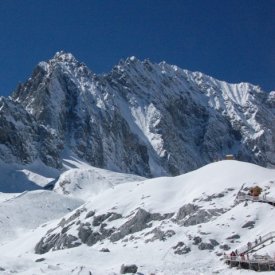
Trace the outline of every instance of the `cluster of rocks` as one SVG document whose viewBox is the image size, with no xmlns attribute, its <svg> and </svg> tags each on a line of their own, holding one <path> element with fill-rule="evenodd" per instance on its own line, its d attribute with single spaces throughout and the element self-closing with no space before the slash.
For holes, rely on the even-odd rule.
<svg viewBox="0 0 275 275">
<path fill-rule="evenodd" d="M 170 238 L 176 234 L 174 230 L 167 230 L 165 231 L 161 230 L 158 226 L 151 231 L 145 234 L 145 236 L 153 234 L 153 237 L 149 238 L 151 239 L 146 239 L 144 243 L 153 242 L 156 240 L 165 241 L 169 238 Z"/>
<path fill-rule="evenodd" d="M 183 255 L 189 253 L 191 250 L 192 249 L 188 246 L 184 244 L 186 243 L 182 242 L 178 242 L 176 246 L 172 247 L 174 251 L 174 254 Z"/>
<path fill-rule="evenodd" d="M 212 250 L 217 246 L 220 244 L 214 239 L 209 239 L 209 242 L 203 242 L 201 237 L 199 236 L 195 236 L 193 239 L 193 245 L 197 245 L 198 247 L 198 249 L 203 250 Z"/>
<path fill-rule="evenodd" d="M 151 221 L 161 221 L 169 218 L 174 215 L 169 213 L 162 215 L 158 213 L 150 213 L 145 210 L 141 208 L 139 208 L 132 218 L 131 218 L 125 223 L 117 229 L 115 233 L 111 235 L 110 240 L 113 242 L 117 241 L 124 238 L 125 236 L 144 230 L 144 229 L 152 227 Z"/>
<path fill-rule="evenodd" d="M 175 222 L 182 226 L 190 226 L 208 222 L 213 218 L 216 218 L 227 211 L 226 209 L 220 208 L 207 209 L 207 210 L 203 209 L 202 210 L 200 206 L 193 204 L 189 203 L 181 207 L 178 212 L 174 221 Z"/>
<path fill-rule="evenodd" d="M 189 203 L 181 207 L 177 213 L 169 213 L 163 214 L 155 213 L 151 213 L 142 208 L 138 208 L 135 212 L 124 218 L 121 214 L 114 212 L 110 212 L 98 214 L 93 210 L 88 211 L 85 207 L 78 209 L 70 216 L 61 220 L 55 228 L 50 229 L 44 237 L 39 241 L 35 247 L 35 253 L 40 254 L 45 253 L 52 249 L 53 250 L 76 247 L 82 244 L 92 246 L 107 239 L 114 243 L 121 240 L 124 242 L 138 238 L 134 233 L 142 232 L 142 237 L 145 243 L 157 241 L 165 241 L 175 235 L 175 231 L 166 227 L 165 224 L 170 223 L 181 226 L 188 226 L 208 222 L 212 219 L 217 217 L 225 211 L 224 209 L 212 209 L 206 210 L 197 205 Z M 203 242 L 201 237 L 195 236 L 193 239 L 193 245 L 197 245 L 200 250 L 212 250 L 220 244 L 212 238 L 207 242 Z M 191 248 L 186 245 L 179 243 L 174 249 L 176 254 L 184 254 L 190 252 Z M 120 220 L 115 226 L 111 223 L 116 220 Z M 229 236 L 229 241 L 237 237 L 235 236 Z M 153 225 L 154 222 L 158 222 L 157 224 Z M 70 232 L 78 232 L 76 234 Z"/>
<path fill-rule="evenodd" d="M 123 239 L 127 236 L 143 230 L 152 227 L 152 221 L 161 221 L 170 218 L 174 215 L 170 213 L 162 215 L 158 213 L 150 213 L 145 210 L 140 208 L 134 213 L 132 217 L 129 217 L 127 221 L 117 228 L 113 227 L 108 227 L 109 223 L 115 220 L 123 218 L 121 214 L 113 212 L 109 212 L 101 215 L 96 215 L 94 210 L 88 212 L 85 217 L 85 221 L 78 219 L 82 212 L 87 211 L 84 207 L 75 211 L 69 218 L 63 219 L 59 222 L 58 226 L 48 231 L 46 235 L 39 241 L 35 247 L 35 252 L 38 254 L 43 254 L 52 249 L 57 250 L 67 248 L 77 247 L 83 243 L 89 246 L 96 244 L 98 242 L 108 238 L 110 241 L 115 242 Z M 175 234 L 174 230 L 169 230 L 164 232 L 159 229 L 161 228 L 155 228 L 146 235 L 153 234 L 152 238 L 147 240 L 147 242 L 152 241 L 159 240 L 163 241 Z M 71 228 L 76 228 L 78 233 L 76 237 L 69 233 Z"/>
</svg>

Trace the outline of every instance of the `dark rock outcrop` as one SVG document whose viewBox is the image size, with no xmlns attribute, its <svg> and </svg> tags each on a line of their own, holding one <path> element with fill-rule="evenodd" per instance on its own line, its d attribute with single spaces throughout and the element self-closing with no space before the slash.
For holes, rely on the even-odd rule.
<svg viewBox="0 0 275 275">
<path fill-rule="evenodd" d="M 202 238 L 198 236 L 197 236 L 193 238 L 193 244 L 196 245 L 197 245 L 202 242 Z"/>
<path fill-rule="evenodd" d="M 246 228 L 250 229 L 254 228 L 255 225 L 255 221 L 249 221 L 245 223 L 242 227 L 242 228 Z"/>
<path fill-rule="evenodd" d="M 213 250 L 214 248 L 214 247 L 211 243 L 207 243 L 201 242 L 198 246 L 199 249 L 202 250 Z"/>
<path fill-rule="evenodd" d="M 191 248 L 185 245 L 184 242 L 178 242 L 178 244 L 176 246 L 172 247 L 174 251 L 174 254 L 183 255 L 189 253 L 191 250 Z"/>
<path fill-rule="evenodd" d="M 34 261 L 36 262 L 41 262 L 47 260 L 44 258 L 39 258 Z"/>
<path fill-rule="evenodd" d="M 95 211 L 89 211 L 83 218 L 83 222 L 80 216 L 83 212 L 87 211 L 85 207 L 76 210 L 71 216 L 66 219 L 64 218 L 59 222 L 57 226 L 49 230 L 46 235 L 39 242 L 34 249 L 37 254 L 43 254 L 51 250 L 55 250 L 75 247 L 81 244 L 85 244 L 89 246 L 92 246 L 98 242 L 109 238 L 113 242 L 123 239 L 126 235 L 131 235 L 130 238 L 134 238 L 132 234 L 143 230 L 152 226 L 151 221 L 161 221 L 170 218 L 174 213 L 170 213 L 162 215 L 158 213 L 150 213 L 143 209 L 139 208 L 133 216 L 131 217 L 118 228 L 112 227 L 109 225 L 112 221 L 123 218 L 121 214 L 113 212 L 108 212 L 100 215 L 96 215 Z M 146 241 L 153 241 L 157 240 L 164 241 L 172 236 L 176 233 L 172 230 L 163 231 L 156 227 L 146 235 L 153 234 L 152 238 Z M 77 235 L 75 236 L 70 233 L 72 228 L 77 231 Z"/>
<path fill-rule="evenodd" d="M 240 239 L 240 235 L 238 234 L 234 234 L 226 238 L 228 240 Z"/>
<path fill-rule="evenodd" d="M 136 273 L 138 269 L 139 268 L 135 265 L 122 265 L 120 270 L 120 274 L 132 273 Z"/>
<path fill-rule="evenodd" d="M 219 248 L 224 250 L 227 251 L 231 249 L 231 247 L 229 245 L 225 244 L 224 245 L 220 245 Z"/>
<path fill-rule="evenodd" d="M 54 234 L 44 237 L 39 241 L 35 247 L 35 253 L 39 254 L 43 254 L 51 250 L 59 250 L 65 248 L 72 248 L 81 245 L 81 243 L 75 236 L 71 235 L 64 234 L 58 233 L 59 234 Z"/>
<path fill-rule="evenodd" d="M 107 248 L 103 248 L 99 251 L 102 252 L 109 252 L 111 251 Z"/>
<path fill-rule="evenodd" d="M 139 208 L 133 217 L 121 226 L 120 226 L 116 232 L 111 235 L 110 239 L 113 243 L 123 238 L 127 235 L 132 234 L 136 232 L 138 232 L 146 228 L 148 228 L 152 226 L 152 225 L 148 223 L 154 220 L 158 220 L 158 221 L 166 219 L 169 215 L 169 214 L 162 216 L 161 214 L 157 213 L 150 213 L 143 209 Z"/>
<path fill-rule="evenodd" d="M 219 244 L 215 239 L 211 239 L 209 240 L 210 242 L 214 247 L 219 245 Z"/>
<path fill-rule="evenodd" d="M 196 205 L 192 204 L 189 203 L 189 204 L 182 206 L 179 210 L 174 221 L 179 224 L 183 226 L 190 226 L 203 223 L 208 222 L 211 218 L 220 216 L 220 215 L 226 211 L 225 209 L 217 209 L 219 208 L 210 209 L 204 210 L 206 209 L 200 209 L 200 207 Z"/>
</svg>

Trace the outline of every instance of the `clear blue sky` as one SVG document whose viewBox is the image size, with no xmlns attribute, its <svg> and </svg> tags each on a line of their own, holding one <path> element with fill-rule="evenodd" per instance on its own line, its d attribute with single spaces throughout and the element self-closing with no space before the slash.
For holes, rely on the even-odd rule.
<svg viewBox="0 0 275 275">
<path fill-rule="evenodd" d="M 53 56 L 56 51 L 63 50 L 73 53 L 77 59 L 86 63 L 91 70 L 97 73 L 108 72 L 122 58 L 134 55 L 141 59 L 148 58 L 154 62 L 166 61 L 186 69 L 200 71 L 229 82 L 237 82 L 246 81 L 259 85 L 268 91 L 275 90 L 275 0 L 143 0 L 0 0 L 0 95 L 8 95 L 15 88 L 18 83 L 26 80 L 30 75 L 35 65 L 42 60 L 47 60 Z"/>
</svg>

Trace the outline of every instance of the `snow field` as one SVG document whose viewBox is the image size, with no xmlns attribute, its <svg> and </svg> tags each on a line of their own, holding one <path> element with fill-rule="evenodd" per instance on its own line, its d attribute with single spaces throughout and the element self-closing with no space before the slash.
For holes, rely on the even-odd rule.
<svg viewBox="0 0 275 275">
<path fill-rule="evenodd" d="M 273 230 L 275 218 L 275 207 L 268 204 L 253 202 L 236 203 L 235 199 L 238 192 L 242 188 L 258 185 L 271 197 L 275 197 L 275 170 L 263 168 L 252 164 L 234 161 L 223 161 L 213 163 L 195 171 L 176 177 L 164 177 L 146 180 L 142 178 L 138 181 L 131 176 L 124 175 L 135 181 L 120 183 L 119 177 L 111 181 L 112 176 L 106 176 L 111 172 L 89 168 L 80 168 L 63 173 L 65 179 L 71 183 L 65 186 L 69 192 L 67 197 L 47 191 L 29 192 L 9 201 L 13 204 L 17 201 L 16 206 L 6 207 L 15 214 L 18 207 L 30 209 L 24 213 L 29 217 L 34 210 L 34 216 L 42 216 L 36 222 L 32 221 L 30 227 L 21 221 L 13 222 L 8 228 L 13 231 L 20 227 L 26 228 L 24 233 L 18 233 L 17 237 L 12 240 L 6 237 L 5 243 L 0 245 L 1 262 L 0 266 L 8 272 L 17 272 L 21 274 L 78 274 L 109 275 L 119 274 L 121 264 L 137 264 L 139 272 L 147 275 L 153 273 L 159 275 L 189 275 L 232 274 L 249 275 L 253 271 L 231 269 L 221 261 L 221 255 L 224 251 L 217 246 L 212 250 L 200 250 L 193 242 L 194 236 L 200 236 L 205 243 L 214 238 L 221 245 L 227 244 L 231 247 L 226 253 L 243 245 L 250 241 Z M 123 218 L 111 222 L 107 225 L 118 227 L 129 219 L 130 215 L 134 215 L 138 208 L 142 208 L 151 213 L 177 213 L 180 208 L 188 203 L 195 204 L 205 210 L 222 208 L 226 211 L 218 216 L 213 216 L 207 222 L 188 226 L 182 226 L 169 219 L 161 221 L 152 221 L 152 227 L 143 230 L 132 234 L 133 239 L 128 241 L 124 239 L 115 242 L 105 239 L 89 248 L 85 243 L 75 248 L 49 252 L 41 255 L 34 254 L 34 247 L 49 229 L 56 228 L 62 217 L 68 218 L 74 213 L 73 209 L 79 206 L 78 210 L 85 207 L 86 211 L 80 214 L 79 220 L 83 222 L 88 211 L 93 210 L 99 215 L 110 211 L 122 214 Z M 163 231 L 172 230 L 176 233 L 165 241 L 158 240 L 146 242 L 153 235 L 145 235 L 157 226 Z M 191 252 L 184 255 L 174 254 L 173 247 L 180 241 L 191 247 Z M 274 244 L 266 247 L 262 252 L 273 255 L 275 248 Z M 254 227 L 250 229 L 242 227 L 249 221 L 255 221 Z M 91 195 L 85 196 L 77 188 L 78 184 Z M 73 227 L 69 233 L 77 235 L 77 227 Z M 238 233 L 239 238 L 232 240 L 227 238 Z M 75 196 L 87 200 L 82 206 L 83 201 L 72 198 Z M 103 248 L 108 248 L 110 252 L 99 252 Z M 40 262 L 34 262 L 41 257 L 46 259 Z M 64 209 L 70 205 L 71 211 Z M 99 188 L 102 181 L 104 188 Z M 1 202 L 1 207 L 8 202 Z M 59 212 L 55 217 L 52 212 Z M 112 184 L 103 184 L 110 181 Z M 52 207 L 47 210 L 48 204 Z M 264 271 L 262 274 L 271 274 Z M 41 213 L 46 209 L 46 214 Z M 56 188 L 57 192 L 61 190 Z"/>
</svg>

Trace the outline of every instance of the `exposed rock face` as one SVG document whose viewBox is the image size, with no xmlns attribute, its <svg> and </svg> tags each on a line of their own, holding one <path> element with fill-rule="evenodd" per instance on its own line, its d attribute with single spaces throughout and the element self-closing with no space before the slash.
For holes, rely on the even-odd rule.
<svg viewBox="0 0 275 275">
<path fill-rule="evenodd" d="M 236 204 L 231 204 L 232 194 L 228 192 L 228 188 L 221 192 L 229 198 L 227 208 L 220 209 L 215 206 L 224 203 L 224 197 L 219 195 L 208 193 L 202 193 L 196 200 L 197 204 L 189 203 L 181 206 L 181 198 L 177 206 L 167 207 L 165 212 L 152 207 L 152 203 L 147 207 L 140 202 L 140 198 L 151 198 L 151 196 L 142 192 L 137 195 L 137 204 L 131 205 L 132 196 L 128 203 L 125 197 L 129 195 L 124 193 L 123 199 L 116 195 L 111 194 L 114 198 L 114 204 L 110 203 L 106 208 L 101 209 L 96 207 L 97 201 L 93 200 L 85 204 L 64 217 L 50 226 L 47 232 L 36 245 L 35 250 L 36 254 L 44 254 L 51 250 L 56 250 L 70 248 L 82 245 L 93 246 L 98 249 L 109 247 L 111 241 L 116 246 L 127 246 L 137 248 L 136 244 L 143 245 L 150 245 L 155 242 L 158 243 L 165 242 L 170 243 L 169 247 L 172 247 L 174 254 L 183 255 L 189 253 L 193 248 L 203 250 L 208 250 L 214 253 L 222 253 L 230 249 L 228 244 L 232 243 L 241 238 L 238 234 L 229 234 L 223 239 L 216 236 L 216 230 L 213 234 L 206 229 L 209 224 L 216 224 L 220 230 L 224 224 L 220 224 L 218 221 L 213 223 L 214 219 L 225 221 L 219 216 L 227 211 L 231 211 L 235 207 L 240 207 Z M 128 191 L 137 190 L 142 187 L 138 183 L 134 182 Z M 188 226 L 186 233 L 181 235 L 180 240 L 178 237 L 183 228 Z M 232 221 L 232 215 L 227 215 L 227 222 Z M 125 211 L 125 207 L 130 202 L 131 208 Z M 122 189 L 123 185 L 119 187 L 119 193 Z M 169 210 L 176 212 L 164 213 Z M 204 199 L 211 197 L 211 201 Z M 155 180 L 148 180 L 148 182 L 154 182 Z M 161 208 L 161 203 L 156 205 Z M 149 188 L 150 192 L 153 188 Z M 230 189 L 232 193 L 234 189 Z M 131 189 L 134 187 L 138 189 Z M 101 204 L 101 197 L 99 201 Z"/>
<path fill-rule="evenodd" d="M 125 217 L 118 213 L 114 212 L 109 212 L 97 214 L 95 210 L 89 210 L 84 206 L 74 211 L 71 215 L 66 218 L 61 219 L 57 226 L 50 229 L 47 233 L 36 245 L 35 250 L 36 254 L 43 254 L 51 250 L 56 250 L 75 247 L 84 244 L 92 246 L 99 242 L 103 242 L 106 240 L 113 242 L 126 242 L 138 239 L 143 238 L 145 243 L 160 241 L 166 241 L 176 235 L 176 231 L 171 229 L 166 225 L 183 226 L 191 226 L 190 221 L 194 218 L 199 223 L 209 222 L 216 213 L 220 214 L 219 209 L 214 209 L 204 210 L 199 206 L 192 204 L 187 204 L 180 208 L 177 213 L 169 213 L 163 214 L 157 213 L 153 213 L 141 208 L 136 209 Z M 200 250 L 212 250 L 220 244 L 214 239 L 210 239 L 205 243 L 200 236 L 190 236 L 189 240 L 193 240 L 192 244 L 197 245 Z M 191 248 L 187 245 L 183 243 L 179 243 L 173 248 L 175 254 L 183 255 L 190 252 Z M 207 233 L 200 232 L 203 235 L 207 235 Z M 235 238 L 235 236 L 231 236 L 230 239 Z M 209 213 L 215 213 L 211 216 Z"/>
<path fill-rule="evenodd" d="M 189 216 L 195 213 L 199 208 L 197 205 L 192 204 L 188 204 L 183 206 L 179 209 L 179 210 L 176 217 L 177 220 L 181 220 L 185 218 L 187 216 Z"/>
<path fill-rule="evenodd" d="M 204 223 L 209 221 L 212 217 L 216 217 L 220 215 L 225 212 L 226 212 L 226 209 L 216 209 L 218 208 L 212 209 L 207 209 L 209 210 L 202 209 L 201 210 L 199 206 L 192 204 L 188 204 L 181 207 L 178 212 L 175 221 L 179 224 L 185 226 L 189 226 Z"/>
<path fill-rule="evenodd" d="M 61 143 L 53 132 L 49 131 L 42 125 L 38 124 L 33 116 L 26 111 L 22 105 L 9 98 L 0 97 L 0 159 L 7 163 L 15 162 L 24 164 L 33 162 L 35 160 L 40 158 L 44 163 L 52 167 L 61 168 L 61 160 L 59 155 Z"/>
<path fill-rule="evenodd" d="M 78 239 L 74 236 L 65 234 L 60 233 L 62 234 L 53 234 L 43 238 L 39 241 L 35 247 L 35 253 L 39 254 L 43 254 L 51 250 L 51 249 L 56 250 L 60 250 L 60 249 L 77 247 L 78 246 L 82 244 L 76 240 Z"/>
<path fill-rule="evenodd" d="M 135 214 L 131 217 L 126 218 L 126 221 L 123 222 L 123 218 L 121 214 L 113 212 L 108 212 L 104 214 L 98 215 L 92 210 L 87 213 L 85 207 L 78 209 L 67 219 L 62 219 L 55 228 L 50 229 L 44 237 L 39 241 L 35 247 L 35 253 L 39 254 L 43 254 L 51 250 L 56 250 L 75 247 L 83 243 L 89 246 L 92 246 L 98 242 L 107 239 L 113 242 L 123 239 L 126 236 L 130 235 L 130 238 L 134 238 L 132 234 L 142 231 L 145 229 L 152 227 L 151 221 L 162 221 L 171 218 L 172 214 L 166 214 L 162 215 L 158 213 L 150 213 L 143 209 L 138 209 Z M 157 240 L 164 241 L 176 234 L 173 230 L 162 231 L 160 228 L 156 227 L 145 235 L 154 235 L 145 242 L 152 242 Z M 122 224 L 117 228 L 110 225 L 113 221 L 120 219 Z M 75 235 L 71 235 L 73 231 Z"/>
<path fill-rule="evenodd" d="M 258 87 L 247 83 L 231 84 L 216 80 L 201 73 L 188 71 L 164 63 L 154 64 L 147 60 L 142 62 L 133 57 L 121 62 L 107 75 L 95 75 L 82 63 L 78 62 L 71 54 L 59 52 L 49 62 L 40 62 L 27 82 L 18 87 L 11 98 L 0 98 L 0 158 L 6 162 L 28 163 L 39 158 L 47 165 L 60 169 L 62 156 L 66 154 L 73 154 L 97 167 L 142 175 L 148 177 L 162 175 L 177 175 L 197 168 L 205 164 L 224 157 L 225 153 L 234 153 L 238 159 L 252 162 L 265 166 L 275 165 L 274 143 L 275 129 L 274 93 L 265 93 Z"/>
<path fill-rule="evenodd" d="M 110 240 L 113 242 L 117 241 L 123 238 L 127 235 L 132 234 L 136 232 L 138 232 L 144 229 L 153 226 L 148 222 L 150 222 L 154 220 L 159 220 L 157 221 L 163 220 L 168 217 L 169 217 L 169 214 L 163 216 L 157 213 L 150 213 L 143 209 L 138 209 L 133 218 L 130 219 L 119 228 L 118 231 L 111 235 Z"/>
<path fill-rule="evenodd" d="M 82 242 L 88 245 L 88 246 L 92 246 L 93 245 L 99 241 L 109 236 L 110 236 L 113 231 L 112 229 L 103 231 L 101 227 L 99 232 L 94 232 L 92 229 L 90 224 L 81 224 L 78 230 L 78 236 Z"/>
</svg>

